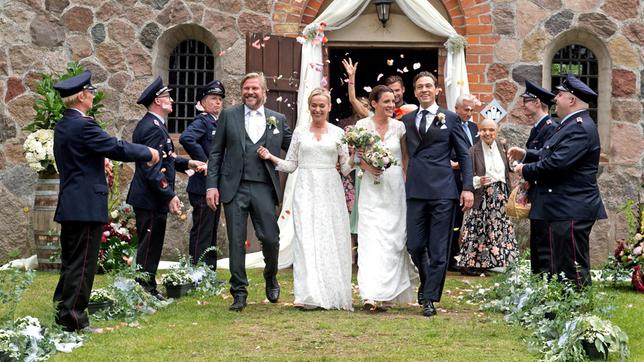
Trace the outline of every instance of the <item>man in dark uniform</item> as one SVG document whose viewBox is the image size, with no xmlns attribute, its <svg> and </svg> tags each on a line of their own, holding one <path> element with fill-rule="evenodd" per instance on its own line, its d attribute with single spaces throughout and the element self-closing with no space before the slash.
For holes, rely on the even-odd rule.
<svg viewBox="0 0 644 362">
<path fill-rule="evenodd" d="M 220 206 L 219 201 L 223 202 L 229 243 L 230 258 L 231 286 L 230 291 L 235 299 L 229 309 L 233 311 L 242 311 L 246 306 L 248 282 L 245 269 L 245 257 L 246 223 L 250 214 L 258 239 L 261 241 L 265 264 L 264 273 L 266 298 L 272 303 L 277 303 L 280 293 L 280 287 L 277 278 L 279 251 L 279 229 L 277 224 L 276 207 L 280 201 L 282 192 L 277 171 L 270 161 L 260 159 L 257 150 L 263 145 L 273 154 L 279 154 L 280 150 L 288 150 L 292 135 L 284 115 L 264 107 L 267 89 L 265 77 L 259 73 L 247 73 L 240 84 L 244 104 L 222 110 L 209 157 L 207 180 L 207 204 L 214 210 Z"/>
<path fill-rule="evenodd" d="M 89 327 L 89 321 L 85 310 L 88 304 L 95 274 L 103 225 L 108 222 L 107 194 L 108 190 L 104 168 L 104 157 L 126 162 L 138 161 L 150 168 L 160 161 L 158 150 L 139 145 L 130 144 L 110 136 L 102 130 L 94 119 L 85 115 L 92 107 L 96 89 L 91 84 L 91 73 L 87 71 L 79 75 L 57 83 L 53 86 L 61 96 L 66 109 L 54 128 L 54 155 L 60 178 L 60 187 L 57 206 L 54 219 L 61 224 L 61 268 L 60 277 L 53 298 L 57 310 L 55 320 L 66 331 L 80 330 L 99 331 Z"/>
<path fill-rule="evenodd" d="M 176 156 L 171 138 L 166 127 L 167 115 L 172 112 L 173 101 L 169 93 L 170 89 L 164 86 L 160 76 L 143 91 L 136 103 L 145 106 L 148 111 L 136 126 L 132 136 L 133 143 L 142 144 L 159 150 L 162 156 L 162 160 L 155 168 L 147 168 L 144 164 L 137 162 L 136 167 L 127 198 L 127 202 L 135 208 L 138 242 L 136 264 L 149 276 L 149 280 L 137 280 L 149 293 L 161 300 L 165 298 L 158 292 L 155 277 L 160 259 L 164 241 L 168 211 L 177 215 L 181 215 L 181 203 L 174 191 L 175 175 L 176 171 L 184 172 L 189 168 L 195 170 L 201 170 L 205 163 L 195 160 L 190 160 Z"/>
<path fill-rule="evenodd" d="M 479 140 L 478 127 L 472 120 L 472 116 L 478 100 L 473 95 L 467 94 L 458 97 L 455 103 L 455 112 L 458 116 L 460 126 L 466 135 L 468 148 L 472 146 Z M 461 228 L 463 221 L 464 214 L 461 208 L 456 207 L 454 210 L 454 224 L 450 247 L 450 253 L 448 261 L 448 271 L 458 271 L 455 258 L 458 254 L 460 250 L 460 245 L 459 241 Z M 453 171 L 459 195 L 463 189 L 463 183 L 459 164 L 456 158 L 456 154 L 453 150 L 450 163 Z M 469 269 L 464 269 L 460 271 L 464 274 L 469 274 Z"/>
<path fill-rule="evenodd" d="M 554 103 L 555 95 L 549 91 L 538 86 L 526 79 L 525 83 L 526 91 L 521 95 L 524 113 L 533 119 L 535 123 L 530 132 L 529 137 L 526 143 L 526 148 L 537 151 L 541 149 L 546 141 L 554 132 L 558 123 L 549 116 L 549 109 Z M 550 252 L 548 240 L 547 226 L 543 220 L 530 219 L 530 249 L 531 269 L 534 274 L 543 273 L 547 273 L 550 269 Z M 529 199 L 532 200 L 535 196 L 536 185 L 531 184 L 528 190 Z"/>
<path fill-rule="evenodd" d="M 550 260 L 549 273 L 558 277 L 563 273 L 566 280 L 574 281 L 578 288 L 591 285 L 589 247 L 589 236 L 593 225 L 597 219 L 602 219 L 607 217 L 601 198 L 597 183 L 597 176 L 600 153 L 600 141 L 597 128 L 588 111 L 588 103 L 596 100 L 597 94 L 570 73 L 558 88 L 555 100 L 557 113 L 561 120 L 554 133 L 545 143 L 541 150 L 524 150 L 514 146 L 507 152 L 510 158 L 527 162 L 516 166 L 515 171 L 536 186 L 529 219 L 542 220 L 547 229 Z"/>
<path fill-rule="evenodd" d="M 222 109 L 225 88 L 220 81 L 214 80 L 203 87 L 197 97 L 204 111 L 195 117 L 182 134 L 179 141 L 192 159 L 207 162 L 211 144 L 217 127 L 217 120 Z M 217 245 L 217 230 L 219 222 L 221 209 L 211 210 L 206 203 L 206 176 L 202 174 L 196 174 L 190 177 L 187 187 L 190 203 L 193 208 L 192 218 L 193 224 L 190 232 L 189 251 L 192 260 L 195 264 L 206 249 Z M 203 256 L 203 261 L 215 271 L 217 263 L 217 253 L 213 250 Z"/>
</svg>

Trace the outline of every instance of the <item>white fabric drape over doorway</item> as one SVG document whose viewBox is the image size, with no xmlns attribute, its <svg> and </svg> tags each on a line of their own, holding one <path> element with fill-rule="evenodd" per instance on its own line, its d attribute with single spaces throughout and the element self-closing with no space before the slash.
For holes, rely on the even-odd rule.
<svg viewBox="0 0 644 362">
<path fill-rule="evenodd" d="M 453 110 L 456 99 L 461 95 L 469 93 L 464 52 L 464 38 L 460 36 L 447 20 L 426 0 L 396 0 L 396 2 L 406 16 L 416 25 L 430 33 L 448 38 L 445 44 L 448 51 L 444 72 L 445 81 L 444 86 L 448 108 Z M 313 89 L 321 85 L 323 64 L 322 43 L 309 38 L 303 44 L 302 48 L 300 78 L 297 108 L 298 120 L 297 127 L 308 127 L 310 123 L 310 116 L 307 103 L 308 96 Z M 371 4 L 371 0 L 336 0 L 331 3 L 315 20 L 304 29 L 304 34 L 316 31 L 322 22 L 326 24 L 325 31 L 332 31 L 345 27 L 352 22 Z M 285 268 L 292 265 L 293 257 L 291 244 L 294 238 L 293 215 L 291 211 L 294 186 L 297 176 L 297 170 L 289 176 L 286 184 L 281 212 L 278 221 L 280 232 L 280 247 L 279 268 Z M 264 267 L 263 256 L 261 252 L 246 254 L 246 267 Z M 218 262 L 218 267 L 228 268 L 228 260 L 224 259 Z"/>
</svg>

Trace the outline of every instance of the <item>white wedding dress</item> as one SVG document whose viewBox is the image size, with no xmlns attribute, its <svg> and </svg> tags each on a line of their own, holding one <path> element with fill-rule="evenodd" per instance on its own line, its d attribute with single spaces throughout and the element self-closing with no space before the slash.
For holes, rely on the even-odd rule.
<svg viewBox="0 0 644 362">
<path fill-rule="evenodd" d="M 387 168 L 380 177 L 380 184 L 375 184 L 374 176 L 365 171 L 362 177 L 358 202 L 359 213 L 358 230 L 358 281 L 361 298 L 365 300 L 398 304 L 411 303 L 415 300 L 413 280 L 417 279 L 406 247 L 406 199 L 402 167 L 400 165 Z M 390 117 L 383 143 L 402 164 L 402 156 L 400 139 L 405 133 L 404 124 Z M 366 128 L 376 134 L 375 126 L 371 116 L 358 121 L 356 127 Z"/>
<path fill-rule="evenodd" d="M 308 129 L 298 128 L 294 131 L 286 158 L 278 163 L 276 169 L 283 172 L 293 172 L 297 167 L 298 175 L 294 189 L 292 209 L 295 235 L 293 246 L 294 304 L 309 307 L 352 310 L 352 292 L 351 277 L 352 267 L 349 219 L 342 183 L 336 165 L 339 159 L 344 174 L 349 172 L 347 148 L 340 143 L 344 132 L 339 128 L 329 124 L 327 133 L 318 140 Z"/>
</svg>

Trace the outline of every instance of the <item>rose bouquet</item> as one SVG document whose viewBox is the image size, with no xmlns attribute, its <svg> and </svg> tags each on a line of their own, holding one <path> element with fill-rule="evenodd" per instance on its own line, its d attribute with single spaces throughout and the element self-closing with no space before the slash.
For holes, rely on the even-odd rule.
<svg viewBox="0 0 644 362">
<path fill-rule="evenodd" d="M 103 228 L 103 233 L 99 251 L 98 266 L 98 271 L 104 273 L 109 271 L 122 269 L 130 265 L 136 252 L 137 240 L 135 220 L 135 216 L 132 206 L 124 202 L 109 213 L 110 220 Z"/>
<path fill-rule="evenodd" d="M 384 171 L 385 170 L 394 165 L 399 165 L 399 160 L 396 159 L 388 148 L 385 147 L 379 142 L 366 149 L 362 156 L 363 161 L 374 167 Z M 380 184 L 380 176 L 374 176 L 374 184 Z"/>
<path fill-rule="evenodd" d="M 53 146 L 54 132 L 52 129 L 40 129 L 28 135 L 23 145 L 25 156 L 30 168 L 38 172 L 56 173 L 57 170 L 54 158 Z"/>
<path fill-rule="evenodd" d="M 348 146 L 358 149 L 366 150 L 368 148 L 380 141 L 380 137 L 372 132 L 365 128 L 359 127 L 348 127 L 347 131 L 344 135 L 341 141 Z"/>
</svg>

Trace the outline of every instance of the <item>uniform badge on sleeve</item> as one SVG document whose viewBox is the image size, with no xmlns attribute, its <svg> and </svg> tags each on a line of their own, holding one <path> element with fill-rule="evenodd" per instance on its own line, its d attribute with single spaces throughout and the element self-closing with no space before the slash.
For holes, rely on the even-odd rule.
<svg viewBox="0 0 644 362">
<path fill-rule="evenodd" d="M 577 117 L 576 120 L 577 123 L 579 124 L 583 123 L 583 119 L 581 117 Z"/>
</svg>

